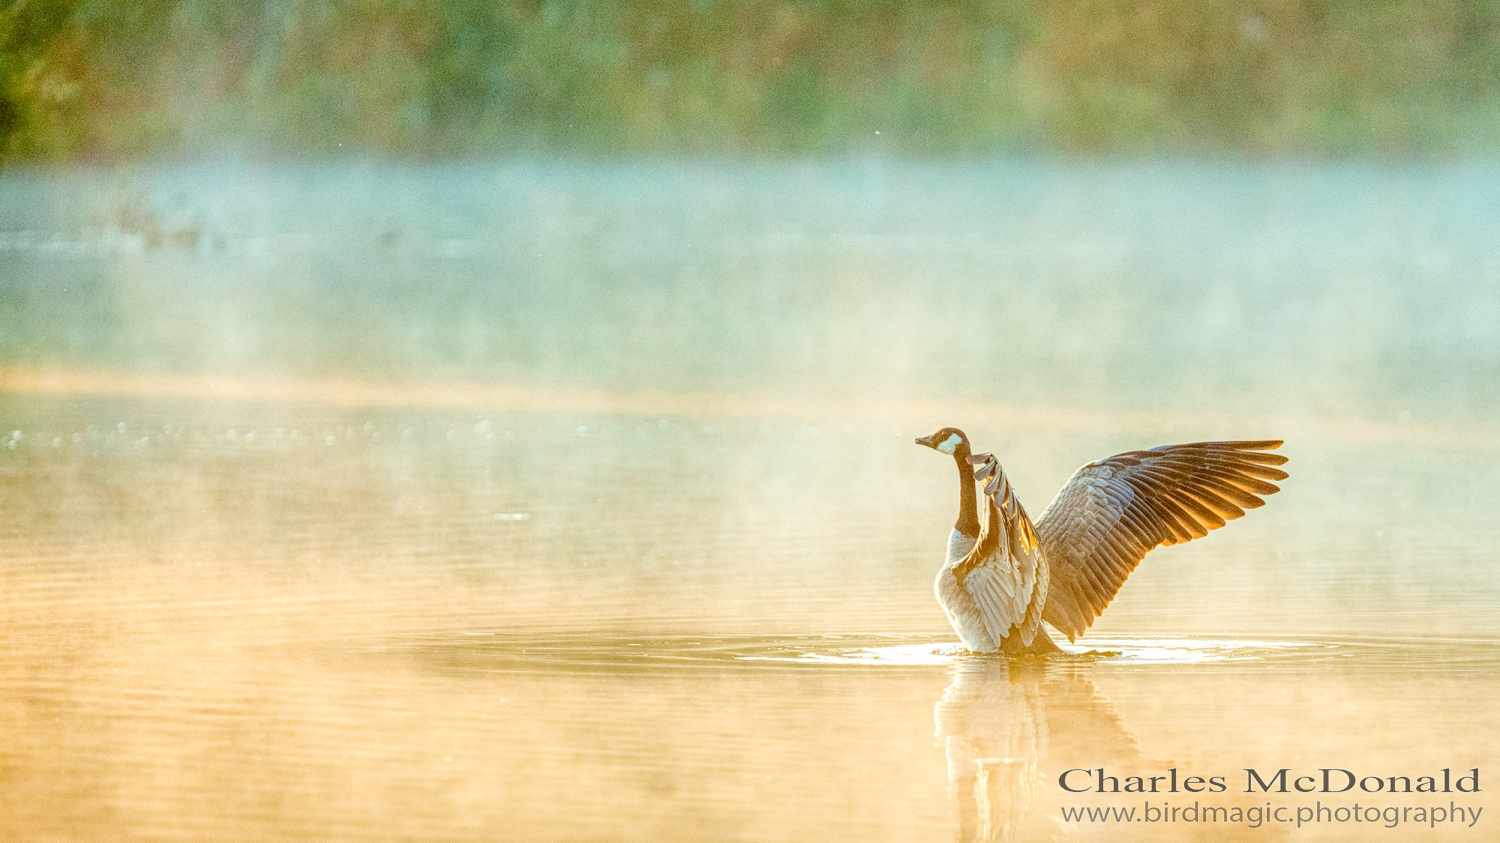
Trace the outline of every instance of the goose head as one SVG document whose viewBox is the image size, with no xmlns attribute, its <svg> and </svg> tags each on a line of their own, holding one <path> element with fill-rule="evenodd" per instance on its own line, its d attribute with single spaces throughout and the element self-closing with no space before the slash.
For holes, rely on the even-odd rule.
<svg viewBox="0 0 1500 843">
<path fill-rule="evenodd" d="M 915 443 L 928 447 L 945 454 L 954 455 L 961 451 L 965 453 L 969 452 L 969 444 L 966 436 L 959 428 L 945 427 L 928 436 L 915 439 Z"/>
</svg>

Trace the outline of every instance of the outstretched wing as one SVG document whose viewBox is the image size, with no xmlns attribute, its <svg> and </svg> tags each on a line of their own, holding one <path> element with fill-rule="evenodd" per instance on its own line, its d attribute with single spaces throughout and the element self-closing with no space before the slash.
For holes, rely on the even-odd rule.
<svg viewBox="0 0 1500 843">
<path fill-rule="evenodd" d="M 975 480 L 988 480 L 984 488 L 988 503 L 988 519 L 985 532 L 972 551 L 953 565 L 953 573 L 960 587 L 970 595 L 984 619 L 986 629 L 997 646 L 1015 648 L 1012 635 L 1019 632 L 1019 646 L 1030 645 L 1039 631 L 1048 585 L 1048 573 L 1033 526 L 992 454 L 982 454 L 967 458 L 976 466 Z"/>
<path fill-rule="evenodd" d="M 1265 503 L 1260 496 L 1280 491 L 1271 481 L 1286 479 L 1287 473 L 1274 467 L 1286 463 L 1286 457 L 1267 452 L 1281 446 L 1281 440 L 1191 443 L 1127 452 L 1083 466 L 1068 482 L 1036 523 L 1036 532 L 1050 569 L 1051 581 L 1043 617 L 1071 640 L 1083 633 L 1104 610 L 1146 553 L 1159 545 L 1170 545 L 1196 539 Z"/>
</svg>

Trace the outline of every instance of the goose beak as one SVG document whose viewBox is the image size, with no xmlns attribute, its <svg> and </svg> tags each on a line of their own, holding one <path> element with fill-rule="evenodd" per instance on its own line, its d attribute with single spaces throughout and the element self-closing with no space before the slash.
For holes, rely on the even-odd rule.
<svg viewBox="0 0 1500 843">
<path fill-rule="evenodd" d="M 915 444 L 923 445 L 930 448 L 934 447 L 933 436 L 929 435 L 930 436 L 920 437 L 914 440 Z"/>
</svg>

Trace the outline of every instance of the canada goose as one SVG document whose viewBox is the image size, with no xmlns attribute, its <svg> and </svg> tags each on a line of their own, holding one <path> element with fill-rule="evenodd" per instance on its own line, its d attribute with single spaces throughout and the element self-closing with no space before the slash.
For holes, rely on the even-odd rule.
<svg viewBox="0 0 1500 843">
<path fill-rule="evenodd" d="M 1060 651 L 1040 625 L 1045 620 L 1073 642 L 1100 615 L 1147 552 L 1159 546 L 1194 540 L 1265 503 L 1261 497 L 1280 490 L 1269 481 L 1286 479 L 1285 456 L 1267 453 L 1283 444 L 1280 440 L 1189 443 L 1127 452 L 1084 465 L 1072 477 L 1033 526 L 993 454 L 973 455 L 965 433 L 949 426 L 915 442 L 954 457 L 960 480 L 959 514 L 935 586 L 938 599 L 966 647 L 975 653 L 1039 654 Z M 986 479 L 987 521 L 982 534 L 974 486 Z"/>
</svg>

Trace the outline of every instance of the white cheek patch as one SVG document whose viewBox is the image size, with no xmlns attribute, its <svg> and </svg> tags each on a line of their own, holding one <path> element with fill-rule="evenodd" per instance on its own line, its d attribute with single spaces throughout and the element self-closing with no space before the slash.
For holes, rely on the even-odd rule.
<svg viewBox="0 0 1500 843">
<path fill-rule="evenodd" d="M 959 443 L 962 442 L 962 438 L 957 434 L 950 434 L 950 436 L 941 443 L 936 446 L 936 450 L 945 454 L 952 455 L 955 451 Z"/>
</svg>

